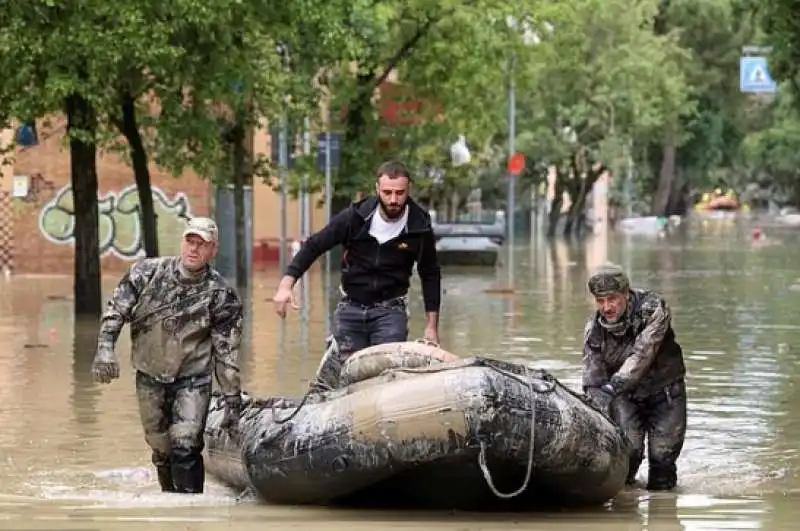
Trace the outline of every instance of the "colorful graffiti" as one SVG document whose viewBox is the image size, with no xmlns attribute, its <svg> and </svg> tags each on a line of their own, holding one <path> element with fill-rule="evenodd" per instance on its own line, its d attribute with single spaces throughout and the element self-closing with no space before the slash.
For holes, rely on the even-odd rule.
<svg viewBox="0 0 800 531">
<path fill-rule="evenodd" d="M 102 256 L 113 255 L 126 260 L 133 260 L 144 255 L 144 246 L 143 235 L 140 225 L 140 207 L 137 188 L 133 185 L 116 192 L 111 192 L 98 198 L 99 212 L 100 251 Z M 159 253 L 163 255 L 178 254 L 180 242 L 179 235 L 185 226 L 185 222 L 192 217 L 188 198 L 182 193 L 176 193 L 171 200 L 159 187 L 152 190 L 155 210 L 158 222 Z M 43 206 L 39 216 L 39 228 L 42 235 L 49 241 L 58 245 L 70 245 L 74 243 L 74 206 L 71 186 L 67 186 L 60 189 L 52 199 Z"/>
</svg>

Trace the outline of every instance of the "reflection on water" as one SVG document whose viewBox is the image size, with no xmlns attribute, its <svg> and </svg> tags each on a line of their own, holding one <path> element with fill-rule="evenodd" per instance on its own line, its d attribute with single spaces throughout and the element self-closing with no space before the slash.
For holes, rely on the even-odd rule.
<svg viewBox="0 0 800 531">
<path fill-rule="evenodd" d="M 556 528 L 563 529 L 789 529 L 800 514 L 793 499 L 800 490 L 797 474 L 799 425 L 794 410 L 798 397 L 794 382 L 800 374 L 800 360 L 796 346 L 798 293 L 789 287 L 800 283 L 800 251 L 791 232 L 780 236 L 786 245 L 754 247 L 745 228 L 735 225 L 695 229 L 666 239 L 594 240 L 586 244 L 536 245 L 515 250 L 515 293 L 494 289 L 506 285 L 505 270 L 445 270 L 441 333 L 443 345 L 461 355 L 482 354 L 510 359 L 533 360 L 573 387 L 578 385 L 582 328 L 592 304 L 585 289 L 586 272 L 608 259 L 627 266 L 635 284 L 662 291 L 673 309 L 676 332 L 685 352 L 689 375 L 689 432 L 680 464 L 680 493 L 652 495 L 638 490 L 623 493 L 606 508 L 591 511 L 502 516 L 335 511 L 321 508 L 272 507 L 235 500 L 237 494 L 211 481 L 204 496 L 189 497 L 158 492 L 140 427 L 127 356 L 128 340 L 124 332 L 118 349 L 125 374 L 118 382 L 104 387 L 92 383 L 89 372 L 96 336 L 95 327 L 73 322 L 69 281 L 63 278 L 17 278 L 0 284 L 0 447 L 0 521 L 16 529 L 115 529 L 134 525 L 199 529 L 262 528 L 265 522 L 298 529 L 373 529 L 377 527 L 456 529 Z M 327 316 L 322 276 L 317 268 L 308 275 L 307 314 L 296 313 L 284 322 L 274 316 L 269 302 L 278 274 L 258 276 L 246 296 L 251 307 L 242 359 L 247 389 L 257 394 L 295 394 L 304 390 L 321 354 Z M 421 297 L 417 285 L 412 295 L 412 336 L 421 335 L 424 323 Z"/>
</svg>

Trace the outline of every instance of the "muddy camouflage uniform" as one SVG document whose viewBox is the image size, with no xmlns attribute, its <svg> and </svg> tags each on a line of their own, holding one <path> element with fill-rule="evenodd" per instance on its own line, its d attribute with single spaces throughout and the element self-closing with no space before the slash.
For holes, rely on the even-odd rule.
<svg viewBox="0 0 800 531">
<path fill-rule="evenodd" d="M 628 291 L 629 297 L 624 315 L 616 323 L 608 323 L 598 311 L 591 317 L 585 326 L 582 381 L 584 392 L 599 406 L 608 409 L 612 417 L 619 423 L 632 445 L 628 483 L 632 484 L 643 459 L 645 436 L 648 441 L 649 474 L 647 488 L 651 490 L 668 490 L 674 488 L 677 482 L 676 461 L 682 449 L 686 430 L 686 408 L 685 369 L 682 351 L 671 325 L 670 309 L 664 299 L 654 292 L 629 288 L 628 278 L 622 269 L 612 265 L 602 269 L 589 279 L 588 288 L 595 297 Z"/>
<path fill-rule="evenodd" d="M 243 311 L 238 295 L 220 274 L 208 266 L 197 275 L 181 268 L 179 257 L 144 259 L 134 265 L 120 280 L 103 316 L 96 359 L 116 361 L 114 347 L 125 322 L 130 324 L 132 346 L 131 361 L 136 373 L 136 389 L 141 420 L 162 490 L 167 491 L 201 493 L 204 485 L 203 436 L 211 393 L 213 369 L 221 389 L 233 407 L 241 408 L 240 381 L 238 358 Z"/>
</svg>

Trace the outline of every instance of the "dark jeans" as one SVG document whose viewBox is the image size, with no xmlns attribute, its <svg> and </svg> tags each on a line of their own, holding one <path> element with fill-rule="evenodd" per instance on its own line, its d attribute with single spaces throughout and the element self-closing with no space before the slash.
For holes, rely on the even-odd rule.
<svg viewBox="0 0 800 531">
<path fill-rule="evenodd" d="M 619 396 L 612 404 L 612 414 L 632 444 L 628 481 L 631 485 L 644 458 L 645 438 L 647 439 L 649 473 L 647 490 L 671 490 L 677 485 L 677 471 L 676 462 L 682 450 L 686 431 L 687 419 L 687 402 L 686 389 L 684 380 L 679 380 L 648 398 L 634 400 L 625 396 Z"/>
<path fill-rule="evenodd" d="M 345 298 L 337 304 L 333 319 L 333 335 L 338 345 L 338 351 L 326 359 L 319 369 L 315 386 L 319 389 L 333 389 L 338 387 L 342 366 L 352 353 L 370 346 L 394 342 L 406 341 L 408 336 L 408 317 L 406 301 L 403 297 L 369 305 L 363 305 Z"/>
</svg>

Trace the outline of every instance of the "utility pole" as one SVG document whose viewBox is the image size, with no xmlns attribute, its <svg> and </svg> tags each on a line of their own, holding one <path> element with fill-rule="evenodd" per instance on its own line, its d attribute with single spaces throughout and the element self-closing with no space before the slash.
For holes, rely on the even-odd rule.
<svg viewBox="0 0 800 531">
<path fill-rule="evenodd" d="M 325 176 L 325 221 L 326 225 L 330 223 L 332 216 L 333 186 L 332 184 L 331 143 L 331 121 L 330 102 L 329 100 L 327 114 L 325 144 L 324 148 L 325 156 L 324 170 Z M 326 338 L 331 334 L 330 311 L 330 300 L 332 265 L 330 251 L 325 254 L 324 287 L 325 315 L 326 315 L 325 324 L 325 336 Z"/>
<path fill-rule="evenodd" d="M 280 197 L 280 244 L 279 253 L 280 275 L 285 272 L 287 265 L 287 255 L 288 251 L 287 244 L 287 194 L 286 190 L 289 161 L 288 144 L 289 144 L 288 133 L 288 104 L 289 94 L 284 94 L 284 112 L 281 121 L 281 127 L 279 135 L 279 175 Z M 280 41 L 277 46 L 277 50 L 283 61 L 284 66 L 289 69 L 289 44 L 285 41 Z"/>
<path fill-rule="evenodd" d="M 305 241 L 310 235 L 311 212 L 310 205 L 310 195 L 308 192 L 309 176 L 307 172 L 303 175 L 302 181 L 300 217 L 300 228 L 302 241 Z M 307 275 L 304 275 L 302 282 L 303 299 L 302 312 L 302 321 L 307 325 L 309 318 L 309 313 L 310 289 Z M 303 153 L 307 156 L 311 154 L 310 126 L 308 117 L 304 117 L 303 145 Z"/>
<path fill-rule="evenodd" d="M 517 176 L 507 173 L 508 183 L 507 216 L 508 238 L 508 255 L 509 287 L 513 289 L 514 283 L 514 263 L 515 229 L 516 191 L 516 186 Z M 516 133 L 515 69 L 516 55 L 512 54 L 509 67 L 509 91 L 508 95 L 509 105 L 508 145 L 509 155 L 509 161 L 516 153 L 515 141 Z"/>
</svg>

